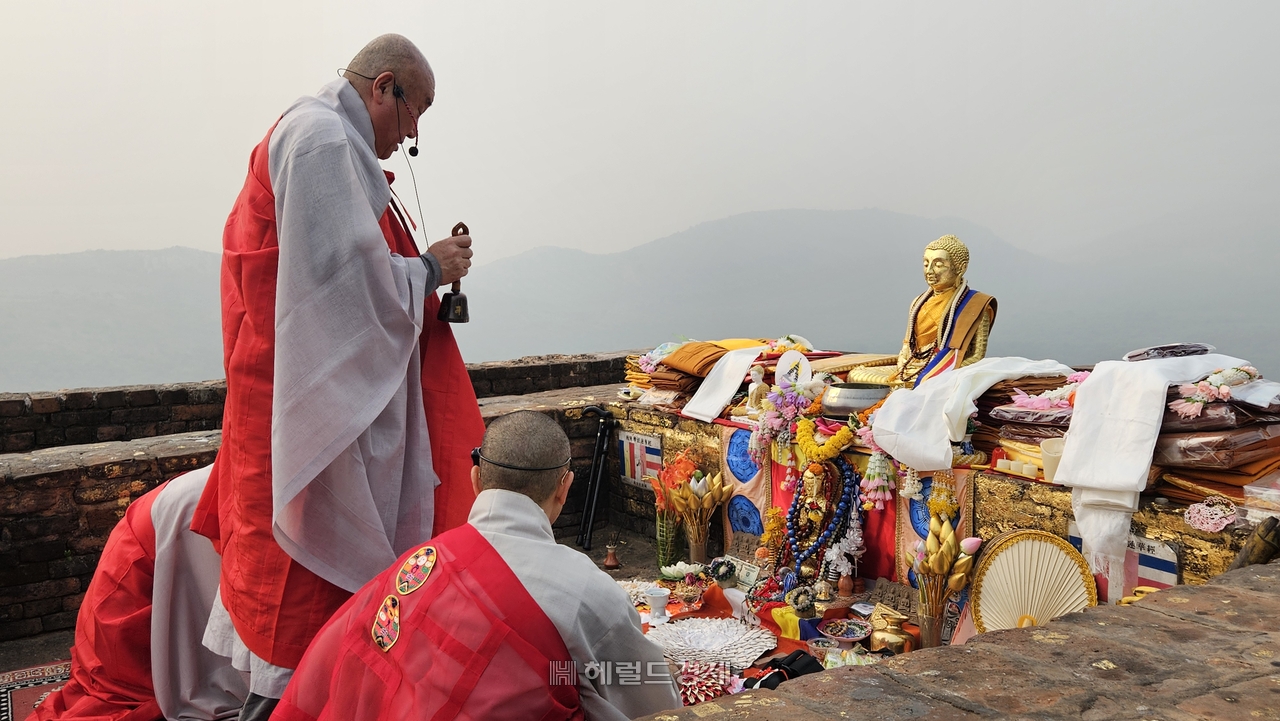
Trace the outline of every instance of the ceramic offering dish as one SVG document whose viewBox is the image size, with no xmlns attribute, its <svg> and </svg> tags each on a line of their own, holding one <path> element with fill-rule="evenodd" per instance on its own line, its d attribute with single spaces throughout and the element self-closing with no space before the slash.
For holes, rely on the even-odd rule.
<svg viewBox="0 0 1280 721">
<path fill-rule="evenodd" d="M 872 628 L 870 623 L 861 619 L 853 618 L 844 619 L 829 619 L 818 625 L 817 630 L 826 636 L 843 644 L 856 642 L 865 639 L 871 634 Z"/>
</svg>

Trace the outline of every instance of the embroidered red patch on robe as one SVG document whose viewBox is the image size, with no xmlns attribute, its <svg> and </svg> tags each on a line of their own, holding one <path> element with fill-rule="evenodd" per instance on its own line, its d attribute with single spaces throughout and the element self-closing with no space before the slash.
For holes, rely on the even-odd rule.
<svg viewBox="0 0 1280 721">
<path fill-rule="evenodd" d="M 436 561 L 437 555 L 435 549 L 431 546 L 424 546 L 406 560 L 397 574 L 396 589 L 400 595 L 408 595 L 422 586 L 430 575 Z"/>
<path fill-rule="evenodd" d="M 374 642 L 383 652 L 389 651 L 396 641 L 400 632 L 399 601 L 394 595 L 388 595 L 384 600 L 374 621 L 371 631 Z"/>
</svg>

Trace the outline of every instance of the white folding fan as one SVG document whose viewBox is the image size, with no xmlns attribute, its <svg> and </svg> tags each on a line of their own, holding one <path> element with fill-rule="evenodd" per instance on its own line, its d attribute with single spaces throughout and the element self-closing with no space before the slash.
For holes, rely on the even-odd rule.
<svg viewBox="0 0 1280 721">
<path fill-rule="evenodd" d="M 1068 542 L 1053 534 L 1035 530 L 1018 530 L 999 535 L 987 544 L 975 572 L 971 597 L 975 629 L 980 632 L 1046 624 L 1053 619 L 1097 604 L 1097 591 L 1086 561 Z"/>
</svg>

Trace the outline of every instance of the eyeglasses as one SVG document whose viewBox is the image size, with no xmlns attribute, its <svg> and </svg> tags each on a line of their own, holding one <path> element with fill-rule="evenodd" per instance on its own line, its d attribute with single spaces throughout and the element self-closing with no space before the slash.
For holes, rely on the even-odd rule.
<svg viewBox="0 0 1280 721">
<path fill-rule="evenodd" d="M 553 470 L 568 466 L 573 461 L 571 457 L 559 464 L 548 467 L 528 467 L 512 465 L 498 462 L 483 456 L 480 447 L 472 448 L 471 457 L 474 466 L 479 466 L 480 462 L 483 461 L 492 465 L 511 470 L 522 471 L 532 471 L 530 472 Z"/>
</svg>

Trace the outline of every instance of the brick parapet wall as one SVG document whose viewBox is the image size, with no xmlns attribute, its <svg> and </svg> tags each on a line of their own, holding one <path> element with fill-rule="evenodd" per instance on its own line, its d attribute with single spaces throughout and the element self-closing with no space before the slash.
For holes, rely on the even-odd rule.
<svg viewBox="0 0 1280 721">
<path fill-rule="evenodd" d="M 154 437 L 188 432 L 217 430 L 220 426 L 226 389 L 224 380 L 190 383 L 102 388 L 87 388 L 28 394 L 0 394 L 0 452 L 8 453 L 63 446 Z"/>
<path fill-rule="evenodd" d="M 0 641 L 73 627 L 78 608 L 108 536 L 132 501 L 175 475 L 212 462 L 222 434 L 217 430 L 129 441 L 78 445 L 0 456 Z"/>
<path fill-rule="evenodd" d="M 0 454 L 80 444 L 139 439 L 182 433 L 220 429 L 226 390 L 225 379 L 191 383 L 75 389 L 49 392 L 0 394 Z M 640 350 L 593 354 L 532 356 L 506 361 L 471 364 L 467 367 L 478 398 L 575 388 L 620 382 L 625 374 L 625 357 Z"/>
<path fill-rule="evenodd" d="M 131 440 L 59 447 L 0 456 L 0 641 L 73 627 L 78 607 L 107 537 L 131 502 L 174 475 L 212 463 L 222 436 L 217 430 Z M 513 410 L 528 409 L 548 413 L 562 425 L 571 441 L 575 479 L 568 503 L 553 528 L 558 539 L 577 536 L 586 502 L 586 489 L 599 420 L 582 416 L 582 407 L 615 399 L 622 384 L 601 387 L 563 389 L 521 396 L 492 397 L 480 401 L 485 423 Z M 610 497 L 618 473 L 616 441 L 610 436 L 610 453 L 596 518 L 597 529 L 610 521 Z"/>
<path fill-rule="evenodd" d="M 530 356 L 512 360 L 473 364 L 467 366 L 477 398 L 481 399 L 509 395 L 519 395 L 571 388 L 581 388 L 622 382 L 625 374 L 626 357 L 631 354 L 644 353 L 646 349 L 594 354 Z"/>
</svg>

